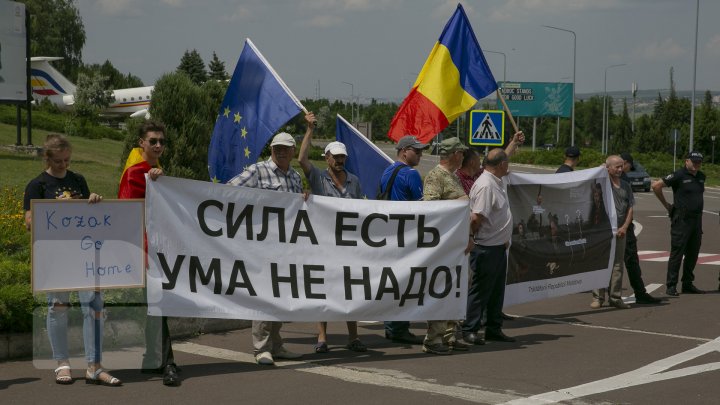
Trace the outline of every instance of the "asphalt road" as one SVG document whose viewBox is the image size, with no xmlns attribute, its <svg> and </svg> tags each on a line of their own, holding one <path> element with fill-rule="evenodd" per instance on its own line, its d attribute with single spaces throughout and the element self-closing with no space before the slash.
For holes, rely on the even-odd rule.
<svg viewBox="0 0 720 405">
<path fill-rule="evenodd" d="M 52 371 L 31 360 L 0 363 L 0 403 L 37 403 L 52 404 L 75 403 L 261 403 L 343 403 L 348 404 L 383 403 L 444 404 L 448 403 L 523 404 L 567 403 L 578 404 L 628 403 L 633 404 L 716 404 L 720 395 L 720 335 L 718 277 L 720 262 L 720 225 L 717 213 L 720 208 L 720 190 L 708 189 L 705 194 L 704 232 L 701 262 L 696 268 L 696 285 L 708 294 L 665 297 L 664 283 L 666 267 L 663 254 L 669 247 L 669 221 L 652 193 L 636 193 L 636 216 L 643 277 L 653 295 L 663 298 L 659 305 L 633 305 L 630 310 L 590 309 L 591 293 L 582 293 L 505 308 L 505 312 L 518 317 L 505 323 L 504 332 L 519 339 L 516 343 L 491 342 L 467 352 L 441 356 L 423 354 L 418 346 L 395 344 L 384 339 L 381 323 L 361 323 L 361 339 L 371 348 L 365 354 L 344 350 L 346 328 L 341 322 L 329 324 L 330 353 L 314 354 L 315 324 L 289 322 L 282 331 L 288 348 L 306 355 L 299 361 L 278 362 L 275 366 L 260 366 L 253 363 L 250 330 L 204 335 L 174 343 L 175 356 L 182 369 L 183 384 L 177 388 L 163 387 L 159 377 L 141 374 L 127 364 L 139 364 L 139 349 L 107 353 L 104 362 L 126 384 L 120 388 L 85 385 L 81 378 L 69 387 L 54 384 Z M 553 170 L 513 165 L 512 171 L 545 172 Z M 423 335 L 426 324 L 413 323 L 413 332 Z M 76 378 L 82 375 L 82 361 L 74 361 Z M 625 277 L 625 295 L 633 294 Z"/>
</svg>

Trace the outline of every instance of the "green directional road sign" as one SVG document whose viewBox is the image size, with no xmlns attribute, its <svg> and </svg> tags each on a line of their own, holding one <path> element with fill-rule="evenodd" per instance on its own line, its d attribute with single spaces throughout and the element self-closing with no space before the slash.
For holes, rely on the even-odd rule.
<svg viewBox="0 0 720 405">
<path fill-rule="evenodd" d="M 515 117 L 544 117 L 548 116 L 557 117 L 570 117 L 572 109 L 572 83 L 550 82 L 552 83 L 540 82 L 501 82 L 502 87 L 500 91 L 506 102 L 511 114 Z M 502 107 L 500 99 L 498 101 L 498 108 Z"/>
<path fill-rule="evenodd" d="M 472 110 L 470 116 L 470 121 L 469 144 L 479 146 L 502 146 L 504 143 L 504 112 L 496 110 Z"/>
</svg>

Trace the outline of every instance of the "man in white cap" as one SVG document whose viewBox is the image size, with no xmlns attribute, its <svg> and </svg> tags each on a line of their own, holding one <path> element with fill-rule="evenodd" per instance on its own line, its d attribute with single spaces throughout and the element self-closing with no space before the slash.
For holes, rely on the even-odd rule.
<svg viewBox="0 0 720 405">
<path fill-rule="evenodd" d="M 247 167 L 244 171 L 227 182 L 232 185 L 296 193 L 303 193 L 302 180 L 299 173 L 289 165 L 295 154 L 296 144 L 292 135 L 283 132 L 276 135 L 271 142 L 271 158 L 265 161 L 260 161 Z M 282 326 L 282 322 L 270 321 L 252 321 L 252 334 L 255 358 L 257 363 L 263 365 L 273 365 L 275 358 L 282 359 L 298 359 L 302 354 L 290 352 L 283 346 L 283 342 L 279 332 Z M 309 113 L 304 117 L 310 127 L 315 120 L 313 113 Z"/>
<path fill-rule="evenodd" d="M 336 141 L 329 143 L 324 150 L 324 156 L 327 163 L 327 169 L 323 170 L 314 166 L 308 158 L 312 140 L 313 126 L 310 122 L 301 145 L 298 160 L 310 186 L 312 194 L 331 197 L 361 199 L 363 195 L 360 186 L 359 178 L 353 174 L 346 171 L 344 166 L 348 153 L 344 144 Z M 348 332 L 348 340 L 347 349 L 358 352 L 363 352 L 367 350 L 367 346 L 358 339 L 357 322 L 348 320 L 347 324 Z M 315 347 L 315 353 L 324 353 L 328 352 L 327 339 L 327 322 L 318 322 L 318 341 Z"/>
</svg>

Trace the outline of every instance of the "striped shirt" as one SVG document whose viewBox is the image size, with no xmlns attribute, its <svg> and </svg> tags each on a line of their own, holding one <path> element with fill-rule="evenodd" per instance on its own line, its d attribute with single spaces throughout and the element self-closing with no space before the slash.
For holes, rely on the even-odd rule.
<svg viewBox="0 0 720 405">
<path fill-rule="evenodd" d="M 266 161 L 258 162 L 249 166 L 241 173 L 229 180 L 227 184 L 254 188 L 299 193 L 303 193 L 302 180 L 298 172 L 291 167 L 286 173 L 281 170 L 271 158 Z"/>
</svg>

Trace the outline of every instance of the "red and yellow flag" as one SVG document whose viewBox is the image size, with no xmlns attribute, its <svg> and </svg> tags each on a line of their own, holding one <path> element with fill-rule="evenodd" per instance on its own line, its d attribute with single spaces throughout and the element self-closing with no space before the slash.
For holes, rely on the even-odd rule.
<svg viewBox="0 0 720 405">
<path fill-rule="evenodd" d="M 478 101 L 497 89 L 497 84 L 488 65 L 462 6 L 458 4 L 456 11 L 446 25 L 438 41 L 433 48 L 409 94 L 400 106 L 391 123 L 388 136 L 396 142 L 404 135 L 414 135 L 422 142 L 427 143 L 461 114 L 471 109 Z"/>
</svg>

